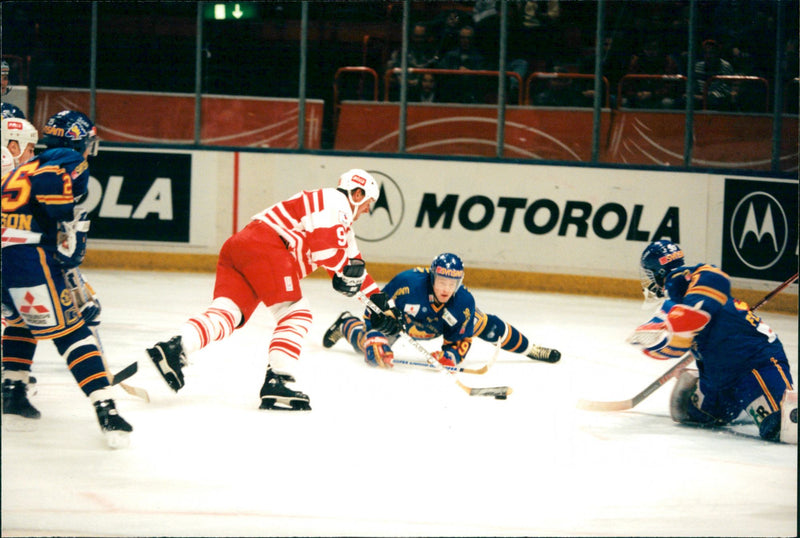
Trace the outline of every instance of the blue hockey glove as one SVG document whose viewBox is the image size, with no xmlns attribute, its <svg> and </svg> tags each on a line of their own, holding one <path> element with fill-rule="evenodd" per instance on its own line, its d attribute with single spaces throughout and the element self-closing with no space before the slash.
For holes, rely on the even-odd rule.
<svg viewBox="0 0 800 538">
<path fill-rule="evenodd" d="M 86 211 L 75 208 L 75 218 L 71 221 L 59 221 L 57 224 L 57 247 L 54 257 L 64 267 L 70 268 L 79 266 L 82 262 L 86 253 L 86 249 L 87 237 L 90 225 Z"/>
<path fill-rule="evenodd" d="M 380 332 L 376 330 L 372 330 L 366 333 L 365 344 L 365 360 L 369 365 L 389 368 L 393 367 L 393 353 L 386 337 Z"/>
<path fill-rule="evenodd" d="M 94 292 L 93 288 L 84 280 L 83 276 L 77 268 L 73 268 L 63 271 L 67 285 L 69 289 L 85 323 L 91 327 L 99 325 L 100 321 L 101 305 Z"/>
</svg>

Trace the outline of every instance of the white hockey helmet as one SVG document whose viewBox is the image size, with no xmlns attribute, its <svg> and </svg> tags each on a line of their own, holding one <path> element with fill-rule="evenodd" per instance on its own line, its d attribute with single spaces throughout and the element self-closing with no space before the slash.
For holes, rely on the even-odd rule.
<svg viewBox="0 0 800 538">
<path fill-rule="evenodd" d="M 5 176 L 7 173 L 15 168 L 14 159 L 12 154 L 7 147 L 3 146 L 2 149 L 2 176 Z"/>
<path fill-rule="evenodd" d="M 364 203 L 366 200 L 371 199 L 376 202 L 378 200 L 380 193 L 377 183 L 371 174 L 362 169 L 351 169 L 341 175 L 339 178 L 337 187 L 342 190 L 346 191 L 350 203 L 357 207 Z M 352 191 L 357 188 L 362 189 L 365 193 L 365 198 L 360 202 L 356 203 L 352 198 Z"/>
<path fill-rule="evenodd" d="M 7 148 L 10 141 L 16 141 L 19 146 L 20 152 L 24 152 L 29 143 L 36 145 L 39 139 L 38 131 L 31 123 L 24 119 L 18 118 L 7 118 L 2 120 L 1 144 L 3 148 Z M 18 159 L 19 155 L 14 157 L 15 166 L 19 165 Z"/>
</svg>

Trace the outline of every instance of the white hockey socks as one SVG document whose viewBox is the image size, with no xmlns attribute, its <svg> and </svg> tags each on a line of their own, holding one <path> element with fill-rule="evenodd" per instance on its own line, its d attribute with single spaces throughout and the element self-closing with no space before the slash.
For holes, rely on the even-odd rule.
<svg viewBox="0 0 800 538">
<path fill-rule="evenodd" d="M 211 342 L 220 340 L 230 335 L 233 331 L 242 321 L 242 313 L 238 306 L 230 299 L 222 297 L 214 300 L 205 312 L 197 316 L 191 318 L 181 326 L 180 333 L 183 349 L 187 355 L 206 346 Z"/>
<path fill-rule="evenodd" d="M 273 305 L 270 309 L 277 321 L 269 348 L 269 359 L 270 367 L 277 371 L 285 372 L 287 368 L 294 360 L 298 360 L 302 349 L 304 340 L 311 326 L 312 316 L 307 300 L 303 298 L 298 301 L 291 303 L 287 302 Z"/>
</svg>

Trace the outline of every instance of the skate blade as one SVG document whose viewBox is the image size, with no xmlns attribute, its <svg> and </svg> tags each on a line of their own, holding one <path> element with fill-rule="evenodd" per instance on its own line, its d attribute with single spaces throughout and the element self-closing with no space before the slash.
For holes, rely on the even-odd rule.
<svg viewBox="0 0 800 538">
<path fill-rule="evenodd" d="M 10 432 L 30 432 L 38 430 L 38 419 L 27 418 L 19 415 L 5 414 L 2 417 L 3 430 Z"/>
<path fill-rule="evenodd" d="M 309 402 L 300 400 L 291 400 L 283 398 L 279 399 L 273 398 L 262 398 L 262 401 L 258 409 L 272 410 L 295 411 L 310 411 L 311 409 Z"/>
<path fill-rule="evenodd" d="M 116 430 L 114 431 L 105 431 L 104 434 L 108 447 L 114 449 L 122 449 L 130 447 L 130 432 Z"/>
</svg>

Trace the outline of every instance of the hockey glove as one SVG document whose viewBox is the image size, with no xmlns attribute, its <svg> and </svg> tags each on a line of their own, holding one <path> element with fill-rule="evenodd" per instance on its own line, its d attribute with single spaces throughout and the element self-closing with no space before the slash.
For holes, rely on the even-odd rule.
<svg viewBox="0 0 800 538">
<path fill-rule="evenodd" d="M 360 289 L 366 277 L 365 262 L 361 259 L 355 258 L 351 258 L 346 266 L 345 265 L 341 273 L 334 274 L 332 281 L 334 289 L 348 297 L 353 297 Z"/>
<path fill-rule="evenodd" d="M 78 268 L 73 268 L 64 271 L 65 280 L 69 289 L 85 323 L 91 327 L 99 325 L 100 322 L 99 317 L 101 310 L 101 305 L 92 288 L 84 279 Z"/>
<path fill-rule="evenodd" d="M 460 362 L 456 352 L 451 349 L 443 350 L 438 350 L 433 352 L 432 355 L 442 366 L 449 367 L 454 367 Z"/>
<path fill-rule="evenodd" d="M 59 221 L 57 224 L 57 248 L 54 255 L 56 260 L 63 266 L 69 268 L 76 267 L 80 265 L 85 257 L 87 237 L 90 225 L 86 211 L 76 207 L 74 210 L 75 218 L 71 221 Z"/>
<path fill-rule="evenodd" d="M 369 365 L 389 368 L 393 367 L 393 353 L 386 337 L 380 332 L 376 330 L 372 330 L 366 333 L 365 344 L 365 360 Z"/>
<path fill-rule="evenodd" d="M 381 310 L 381 313 L 370 312 L 369 320 L 371 328 L 378 330 L 388 337 L 396 336 L 403 328 L 402 323 L 402 314 L 396 306 L 393 300 L 387 298 L 385 293 L 382 292 L 373 294 L 370 298 L 375 305 Z"/>
</svg>

